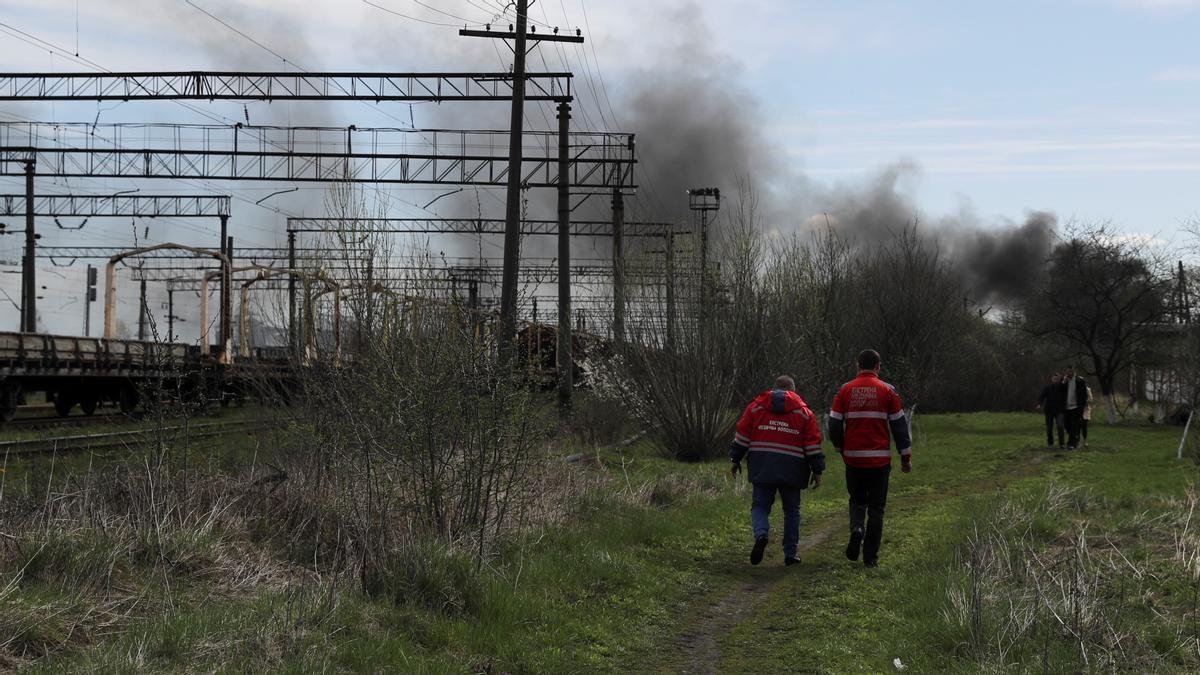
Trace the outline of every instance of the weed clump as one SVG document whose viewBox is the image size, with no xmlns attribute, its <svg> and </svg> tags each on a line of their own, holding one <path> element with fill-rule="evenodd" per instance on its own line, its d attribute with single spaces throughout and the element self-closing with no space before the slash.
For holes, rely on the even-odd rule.
<svg viewBox="0 0 1200 675">
<path fill-rule="evenodd" d="M 1112 522 L 1105 519 L 1110 505 L 1086 491 L 1053 485 L 1040 493 L 1018 498 L 1006 498 L 973 517 L 956 553 L 941 612 L 941 635 L 951 653 L 984 670 L 1103 671 L 1167 671 L 1200 664 L 1196 603 L 1200 569 L 1196 565 L 1197 538 L 1189 521 L 1198 499 L 1192 489 L 1185 504 L 1176 504 L 1166 515 L 1149 518 L 1144 512 Z"/>
</svg>

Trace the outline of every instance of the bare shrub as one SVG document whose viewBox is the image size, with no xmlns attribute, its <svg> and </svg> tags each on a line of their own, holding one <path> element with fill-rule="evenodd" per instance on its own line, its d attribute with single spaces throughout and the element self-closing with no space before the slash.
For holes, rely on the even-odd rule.
<svg viewBox="0 0 1200 675">
<path fill-rule="evenodd" d="M 352 365 L 320 372 L 305 382 L 304 418 L 311 424 L 311 436 L 294 452 L 310 464 L 305 478 L 330 496 L 347 517 L 345 535 L 360 567 L 364 590 L 378 591 L 400 548 L 425 545 L 426 537 L 468 547 L 479 562 L 505 528 L 519 522 L 533 495 L 528 488 L 544 459 L 541 450 L 551 424 L 526 388 L 500 366 L 487 344 L 456 325 L 452 310 L 447 310 L 447 328 L 440 336 L 401 333 L 378 337 L 369 349 L 356 351 Z"/>
</svg>

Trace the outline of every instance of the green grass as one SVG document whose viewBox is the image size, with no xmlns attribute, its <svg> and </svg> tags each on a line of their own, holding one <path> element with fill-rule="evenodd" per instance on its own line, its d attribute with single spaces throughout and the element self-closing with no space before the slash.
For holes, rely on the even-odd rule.
<svg viewBox="0 0 1200 675">
<path fill-rule="evenodd" d="M 76 479 L 110 467 L 142 462 L 147 455 L 146 448 L 157 442 L 148 440 L 123 449 L 108 449 L 91 452 L 44 453 L 19 456 L 5 456 L 0 452 L 0 494 L 8 497 L 43 496 L 47 485 L 71 477 Z M 297 433 L 295 429 L 284 427 L 279 430 L 258 432 L 192 440 L 184 452 L 179 449 L 181 433 L 172 431 L 166 435 L 163 442 L 171 448 L 171 461 L 194 463 L 199 467 L 234 469 L 254 457 L 260 434 Z M 41 429 L 0 430 L 0 441 L 8 441 L 153 429 L 159 422 L 152 418 L 137 421 Z M 258 407 L 213 408 L 205 414 L 190 418 L 190 424 L 199 425 L 263 419 L 263 409 Z M 183 425 L 184 419 L 167 417 L 163 422 L 169 426 Z M 287 415 L 284 409 L 267 409 L 269 414 Z"/>
<path fill-rule="evenodd" d="M 977 671 L 983 664 L 960 646 L 961 633 L 943 619 L 950 585 L 962 582 L 959 557 L 972 527 L 993 515 L 1005 500 L 1031 499 L 1053 482 L 1091 491 L 1096 527 L 1129 543 L 1129 552 L 1160 575 L 1150 588 L 1160 612 L 1181 614 L 1192 587 L 1179 570 L 1160 562 L 1161 531 L 1135 539 L 1136 513 L 1165 510 L 1196 476 L 1196 468 L 1173 458 L 1179 429 L 1093 426 L 1091 449 L 1071 454 L 1044 450 L 1040 415 L 982 414 L 919 417 L 913 474 L 893 473 L 881 569 L 869 571 L 843 558 L 846 500 L 841 462 L 833 454 L 822 488 L 804 493 L 804 535 L 829 534 L 803 556 L 803 565 L 784 569 L 775 547 L 760 568 L 747 565 L 749 486 L 727 478 L 727 463 L 680 466 L 640 446 L 570 470 L 604 474 L 603 486 L 576 495 L 567 522 L 530 530 L 508 541 L 479 577 L 471 574 L 470 561 L 447 549 L 430 549 L 418 563 L 398 561 L 404 582 L 370 598 L 356 591 L 356 580 L 303 576 L 231 590 L 216 579 L 167 569 L 146 557 L 126 557 L 111 565 L 117 580 L 138 587 L 151 611 L 134 611 L 117 625 L 79 641 L 60 637 L 70 626 L 46 622 L 51 656 L 24 661 L 38 670 L 228 670 L 436 672 L 672 672 L 688 667 L 707 638 L 719 672 L 885 672 L 899 656 L 912 672 Z M 41 607 L 99 604 L 109 591 L 100 585 L 81 591 L 55 582 L 55 574 L 77 576 L 81 561 L 104 560 L 104 546 L 85 546 L 57 561 L 0 598 L 0 622 Z M 1074 518 L 1052 514 L 1038 520 L 1036 543 L 1052 548 Z M 1170 651 L 1151 618 L 1142 616 L 1146 644 Z M 1185 668 L 1197 664 L 1176 653 L 1163 662 Z M 204 552 L 220 549 L 212 541 L 187 544 Z M 713 607 L 729 609 L 737 620 L 714 616 Z"/>
</svg>

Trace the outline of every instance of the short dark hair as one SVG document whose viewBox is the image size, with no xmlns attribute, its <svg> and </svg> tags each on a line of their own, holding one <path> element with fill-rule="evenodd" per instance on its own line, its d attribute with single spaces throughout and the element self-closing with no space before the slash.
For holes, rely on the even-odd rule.
<svg viewBox="0 0 1200 675">
<path fill-rule="evenodd" d="M 792 377 L 785 375 L 779 375 L 775 381 L 774 388 L 779 390 L 794 391 L 795 389 L 795 383 Z"/>
<path fill-rule="evenodd" d="M 858 367 L 863 370 L 873 370 L 879 367 L 881 361 L 881 357 L 877 351 L 870 349 L 866 349 L 859 353 L 857 360 Z"/>
</svg>

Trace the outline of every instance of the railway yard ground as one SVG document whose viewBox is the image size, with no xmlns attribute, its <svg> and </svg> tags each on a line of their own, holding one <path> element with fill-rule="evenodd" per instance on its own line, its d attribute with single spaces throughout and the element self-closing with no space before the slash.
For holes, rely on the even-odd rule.
<svg viewBox="0 0 1200 675">
<path fill-rule="evenodd" d="M 801 565 L 785 568 L 774 543 L 761 567 L 747 565 L 749 486 L 728 476 L 726 463 L 683 464 L 663 459 L 644 441 L 597 450 L 558 437 L 547 451 L 547 490 L 566 499 L 544 503 L 482 562 L 453 548 L 430 546 L 390 573 L 407 575 L 403 593 L 368 593 L 326 560 L 321 539 L 351 536 L 336 523 L 296 520 L 304 496 L 288 490 L 298 468 L 272 453 L 273 441 L 261 434 L 229 436 L 222 447 L 197 446 L 190 462 L 171 464 L 156 452 L 128 453 L 100 467 L 89 452 L 53 464 L 44 457 L 8 463 L 0 507 L 0 666 L 38 672 L 226 670 L 460 672 L 920 672 L 999 670 L 1183 672 L 1200 668 L 1196 463 L 1175 458 L 1178 428 L 1147 426 L 1095 427 L 1091 447 L 1075 452 L 1048 450 L 1040 443 L 1039 417 L 1016 414 L 925 415 L 917 421 L 915 470 L 894 476 L 881 567 L 870 571 L 843 558 L 845 495 L 840 461 L 833 461 L 822 488 L 804 493 Z M 312 430 L 294 418 L 268 434 L 302 442 Z M 561 462 L 570 453 L 583 453 L 584 461 Z"/>
</svg>

